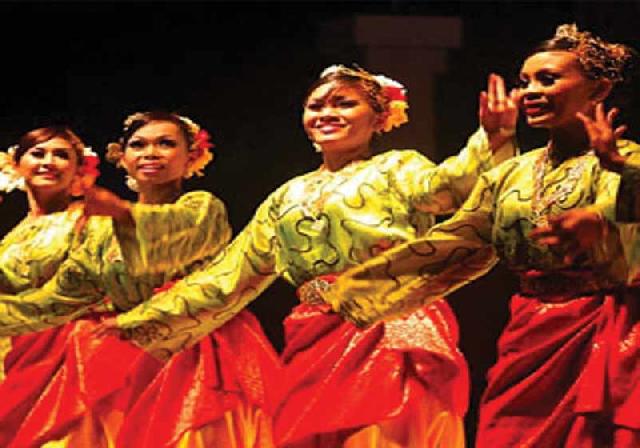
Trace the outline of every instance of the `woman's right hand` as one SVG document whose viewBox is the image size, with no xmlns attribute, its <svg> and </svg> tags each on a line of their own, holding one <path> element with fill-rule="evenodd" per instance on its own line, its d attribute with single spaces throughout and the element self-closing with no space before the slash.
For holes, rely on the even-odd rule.
<svg viewBox="0 0 640 448">
<path fill-rule="evenodd" d="M 481 125 L 487 134 L 492 148 L 495 149 L 499 148 L 515 135 L 516 126 L 518 115 L 518 107 L 515 88 L 507 95 L 504 81 L 501 76 L 493 73 L 489 75 L 488 82 L 487 91 L 481 91 L 479 99 L 479 120 Z"/>
<path fill-rule="evenodd" d="M 133 219 L 131 213 L 131 206 L 130 202 L 122 199 L 112 192 L 102 187 L 95 186 L 84 193 L 84 212 L 85 216 L 109 216 L 119 223 L 124 224 L 133 224 Z"/>
</svg>

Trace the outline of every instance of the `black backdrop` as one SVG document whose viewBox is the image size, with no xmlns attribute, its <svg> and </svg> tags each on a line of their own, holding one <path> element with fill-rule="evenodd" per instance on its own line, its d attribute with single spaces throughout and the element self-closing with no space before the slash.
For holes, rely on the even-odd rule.
<svg viewBox="0 0 640 448">
<path fill-rule="evenodd" d="M 99 152 L 118 134 L 123 117 L 135 111 L 159 108 L 185 113 L 210 131 L 216 144 L 216 161 L 207 168 L 207 176 L 190 183 L 189 188 L 211 190 L 226 202 L 235 233 L 247 223 L 260 201 L 285 180 L 316 167 L 320 160 L 309 144 L 300 125 L 301 102 L 308 86 L 327 64 L 361 62 L 363 56 L 357 47 L 348 45 L 335 55 L 322 50 L 322 23 L 359 14 L 460 16 L 464 24 L 464 46 L 450 54 L 448 74 L 438 79 L 436 101 L 436 136 L 439 149 L 439 160 L 452 153 L 476 127 L 477 96 L 491 70 L 513 80 L 524 52 L 540 40 L 551 36 L 557 24 L 573 21 L 608 38 L 640 47 L 636 29 L 640 20 L 640 2 L 439 2 L 421 1 L 323 2 L 123 2 L 0 3 L 0 46 L 2 58 L 0 105 L 0 146 L 10 146 L 25 130 L 53 123 L 69 123 L 85 141 Z M 495 358 L 495 341 L 507 318 L 508 297 L 516 283 L 501 266 L 486 277 L 454 294 L 451 301 L 460 320 L 461 346 L 470 363 L 472 375 L 472 404 L 467 420 L 468 435 L 473 438 L 477 403 L 484 384 L 484 374 Z M 292 288 L 280 281 L 251 305 L 277 349 L 282 345 L 281 321 L 295 301 Z M 4 234 L 24 216 L 27 207 L 21 193 L 11 193 L 0 206 L 0 234 Z M 99 183 L 132 200 L 132 194 L 124 187 L 122 173 L 103 163 Z M 625 107 L 624 119 L 630 124 L 630 137 L 637 137 L 639 113 L 638 100 Z M 521 143 L 524 149 L 541 144 L 545 136 L 522 128 Z M 393 133 L 383 138 L 382 145 L 393 145 Z"/>
</svg>

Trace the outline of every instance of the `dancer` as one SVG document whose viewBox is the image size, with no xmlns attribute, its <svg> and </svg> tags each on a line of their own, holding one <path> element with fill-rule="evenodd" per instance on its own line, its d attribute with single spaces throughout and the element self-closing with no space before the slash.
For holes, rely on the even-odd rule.
<svg viewBox="0 0 640 448">
<path fill-rule="evenodd" d="M 38 290 L 24 291 L 19 297 L 0 295 L 0 306 L 3 310 L 0 334 L 30 332 L 69 321 L 103 299 L 106 291 L 110 308 L 117 310 L 126 310 L 152 296 L 157 288 L 192 269 L 203 257 L 215 255 L 231 236 L 223 203 L 209 193 L 201 191 L 182 195 L 182 180 L 201 170 L 211 159 L 209 136 L 189 119 L 174 114 L 152 112 L 134 114 L 126 120 L 124 134 L 120 142 L 110 146 L 110 155 L 130 173 L 129 184 L 139 190 L 139 203 L 132 205 L 97 187 L 87 195 L 85 213 L 94 214 L 106 198 L 129 211 L 119 215 L 118 219 L 92 217 L 53 278 Z M 31 345 L 42 340 L 40 332 L 15 338 L 29 341 L 20 361 L 22 369 L 9 372 L 7 379 L 0 387 L 4 399 L 0 410 L 5 446 L 28 447 L 50 443 L 59 446 L 113 446 L 123 415 L 161 366 L 160 362 L 132 345 L 115 338 L 98 341 L 93 333 L 100 319 L 108 314 L 101 312 L 63 326 L 69 331 L 57 356 L 48 358 L 47 371 L 31 363 Z M 168 254 L 176 260 L 176 266 L 169 270 L 155 264 L 155 259 Z M 140 268 L 150 263 L 155 269 Z M 38 382 L 25 380 L 35 376 Z M 114 235 L 119 234 L 120 245 Z"/>
<path fill-rule="evenodd" d="M 362 325 L 406 312 L 442 294 L 446 294 L 487 272 L 501 257 L 520 278 L 521 290 L 511 298 L 511 318 L 498 343 L 498 361 L 488 374 L 488 385 L 481 402 L 477 447 L 514 446 L 628 447 L 640 445 L 640 418 L 635 408 L 640 392 L 639 348 L 635 335 L 639 331 L 635 289 L 625 287 L 634 268 L 624 256 L 625 246 L 638 244 L 636 239 L 626 241 L 613 223 L 616 191 L 620 180 L 617 175 L 602 168 L 590 149 L 590 138 L 580 117 L 591 117 L 597 104 L 607 99 L 612 88 L 626 77 L 631 55 L 629 48 L 605 41 L 572 25 L 561 25 L 554 36 L 529 55 L 521 68 L 519 97 L 529 125 L 549 130 L 548 145 L 516 158 L 481 177 L 466 203 L 450 220 L 433 228 L 426 237 L 399 247 L 343 275 L 325 297 L 339 313 Z M 577 249 L 573 238 L 549 245 L 544 232 L 561 220 L 571 226 L 574 210 L 596 212 L 599 219 L 607 222 L 589 247 Z M 623 155 L 638 153 L 638 144 L 619 139 L 616 149 Z"/>
<path fill-rule="evenodd" d="M 315 171 L 295 178 L 281 186 L 261 204 L 249 225 L 239 234 L 218 259 L 201 271 L 177 283 L 170 291 L 110 322 L 148 348 L 180 350 L 174 340 L 196 339 L 225 323 L 280 275 L 297 287 L 301 302 L 285 320 L 286 344 L 281 358 L 284 364 L 283 384 L 274 417 L 274 439 L 277 447 L 395 446 L 412 447 L 439 446 L 455 447 L 464 445 L 462 421 L 467 405 L 468 383 L 466 363 L 457 348 L 457 325 L 452 312 L 443 302 L 420 310 L 407 317 L 362 331 L 330 312 L 314 293 L 314 286 L 325 287 L 341 272 L 401 242 L 414 239 L 434 223 L 434 215 L 451 213 L 467 195 L 479 174 L 512 155 L 511 137 L 517 113 L 500 77 L 490 77 L 489 91 L 481 96 L 480 118 L 483 128 L 471 137 L 465 150 L 437 166 L 416 151 L 390 151 L 374 156 L 371 146 L 373 136 L 407 122 L 405 88 L 390 79 L 342 66 L 330 66 L 311 88 L 304 104 L 303 125 L 313 144 L 322 153 L 323 165 Z M 172 334 L 158 334 L 154 328 L 172 326 Z M 175 297 L 184 299 L 176 308 Z"/>
<path fill-rule="evenodd" d="M 82 214 L 81 202 L 76 200 L 74 196 L 82 194 L 84 189 L 91 186 L 98 175 L 98 157 L 68 127 L 52 126 L 32 130 L 24 134 L 17 144 L 5 152 L 0 153 L 0 191 L 9 192 L 15 189 L 20 189 L 26 192 L 29 205 L 29 214 L 3 238 L 0 244 L 0 294 L 5 295 L 26 293 L 34 288 L 40 288 L 57 273 L 69 254 L 74 238 L 74 229 L 77 221 Z M 0 336 L 0 387 L 5 390 L 14 390 L 17 397 L 28 387 L 39 388 L 47 379 L 47 373 L 53 370 L 72 331 L 72 327 L 60 327 L 36 334 L 11 338 Z M 0 428 L 0 445 L 6 446 L 16 430 L 11 421 L 2 418 Z M 25 415 L 29 410 L 29 404 L 17 399 L 10 415 Z M 3 323 L 13 319 L 13 315 L 3 312 L 0 319 Z M 11 402 L 11 398 L 3 392 L 3 404 Z M 22 382 L 12 386 L 15 378 L 22 378 Z"/>
</svg>

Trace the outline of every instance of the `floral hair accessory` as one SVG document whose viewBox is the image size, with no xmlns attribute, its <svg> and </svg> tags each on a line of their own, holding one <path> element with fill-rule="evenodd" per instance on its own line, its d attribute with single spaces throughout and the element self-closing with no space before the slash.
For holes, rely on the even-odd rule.
<svg viewBox="0 0 640 448">
<path fill-rule="evenodd" d="M 215 146 L 210 140 L 210 134 L 189 118 L 172 113 L 167 115 L 179 121 L 188 135 L 189 147 L 189 151 L 195 154 L 184 177 L 189 178 L 194 175 L 201 176 L 205 175 L 203 171 L 207 164 L 213 160 L 213 154 L 211 150 Z M 124 123 L 123 134 L 127 134 L 132 125 L 137 122 L 166 121 L 162 118 L 155 118 L 152 112 L 136 112 L 125 119 Z M 118 164 L 124 152 L 125 138 L 121 137 L 118 142 L 108 143 L 106 159 L 112 162 Z"/>
<path fill-rule="evenodd" d="M 408 122 L 408 116 L 406 111 L 408 108 L 406 89 L 403 85 L 396 81 L 383 75 L 374 75 L 374 79 L 381 85 L 385 96 L 389 99 L 388 110 L 388 114 L 383 127 L 383 132 L 390 132 L 394 127 L 398 127 Z"/>
<path fill-rule="evenodd" d="M 13 145 L 5 152 L 0 152 L 0 191 L 10 192 L 16 189 L 24 190 L 25 186 L 24 179 L 18 172 L 14 161 L 14 155 L 18 145 Z"/>
<path fill-rule="evenodd" d="M 82 158 L 82 164 L 78 167 L 77 179 L 71 187 L 71 194 L 74 196 L 78 196 L 83 195 L 84 191 L 92 187 L 99 176 L 100 172 L 98 167 L 100 162 L 99 156 L 89 147 L 85 146 L 83 149 Z"/>
<path fill-rule="evenodd" d="M 624 81 L 624 72 L 633 57 L 633 51 L 628 47 L 621 44 L 609 43 L 587 31 L 579 31 L 575 23 L 573 24 L 564 24 L 557 27 L 555 35 L 549 42 L 567 45 L 567 50 L 577 55 L 581 65 L 590 78 L 595 79 L 606 78 L 616 83 Z"/>
<path fill-rule="evenodd" d="M 201 176 L 205 175 L 203 171 L 207 164 L 213 160 L 213 153 L 210 151 L 214 146 L 210 139 L 210 135 L 205 129 L 199 129 L 195 135 L 190 150 L 196 153 L 196 155 L 189 166 L 188 171 L 184 178 L 192 177 L 194 175 Z"/>
<path fill-rule="evenodd" d="M 400 83 L 384 75 L 374 75 L 359 67 L 354 68 L 350 68 L 343 65 L 332 65 L 323 70 L 320 76 L 322 78 L 332 75 L 338 77 L 343 76 L 360 79 L 366 82 L 376 84 L 382 93 L 383 101 L 377 99 L 375 94 L 371 92 L 366 92 L 377 102 L 383 102 L 382 107 L 386 116 L 382 129 L 383 132 L 388 132 L 395 128 L 409 121 L 407 113 L 408 106 L 407 93 L 406 88 Z"/>
</svg>

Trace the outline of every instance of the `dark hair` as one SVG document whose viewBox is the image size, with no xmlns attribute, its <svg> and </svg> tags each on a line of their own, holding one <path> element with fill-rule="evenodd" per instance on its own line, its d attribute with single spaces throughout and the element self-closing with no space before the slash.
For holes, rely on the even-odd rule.
<svg viewBox="0 0 640 448">
<path fill-rule="evenodd" d="M 17 145 L 15 146 L 14 161 L 18 163 L 27 150 L 37 145 L 56 138 L 60 138 L 65 140 L 70 143 L 73 149 L 75 150 L 78 157 L 78 164 L 82 164 L 83 160 L 83 153 L 85 145 L 77 135 L 66 126 L 50 126 L 32 130 L 24 134 L 19 140 Z"/>
<path fill-rule="evenodd" d="M 163 122 L 170 122 L 178 126 L 187 142 L 187 147 L 190 148 L 194 141 L 195 136 L 191 131 L 186 123 L 176 114 L 164 111 L 151 111 L 135 114 L 134 119 L 125 128 L 120 141 L 124 149 L 135 132 L 144 126 L 154 122 L 162 121 Z"/>
<path fill-rule="evenodd" d="M 377 113 L 383 113 L 387 110 L 389 99 L 384 93 L 381 85 L 374 79 L 373 75 L 362 69 L 351 69 L 346 67 L 331 72 L 315 81 L 308 90 L 304 100 L 305 106 L 309 97 L 316 89 L 322 85 L 333 82 L 358 88 L 364 93 L 367 101 L 372 108 Z"/>
<path fill-rule="evenodd" d="M 593 34 L 588 31 L 579 31 L 575 24 L 565 24 L 557 27 L 555 35 L 551 38 L 542 42 L 530 52 L 529 56 L 540 52 L 557 51 L 568 51 L 575 54 L 586 76 L 590 79 L 596 80 L 601 79 L 608 79 L 616 85 L 628 82 L 637 58 L 637 53 L 632 48 L 622 44 L 608 42 Z"/>
</svg>

